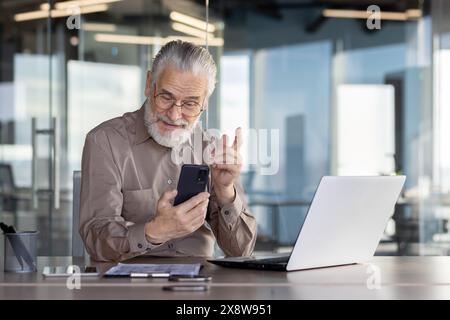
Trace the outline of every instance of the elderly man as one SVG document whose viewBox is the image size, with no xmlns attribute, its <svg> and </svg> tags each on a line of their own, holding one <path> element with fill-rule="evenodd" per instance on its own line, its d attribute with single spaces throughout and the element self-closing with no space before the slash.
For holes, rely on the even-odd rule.
<svg viewBox="0 0 450 320">
<path fill-rule="evenodd" d="M 173 160 L 172 149 L 192 145 L 192 134 L 199 130 L 198 119 L 207 106 L 207 100 L 214 90 L 216 73 L 216 66 L 210 54 L 204 49 L 187 42 L 173 41 L 163 46 L 155 58 L 151 70 L 147 74 L 145 91 L 146 101 L 140 109 L 103 123 L 88 133 L 83 151 L 82 166 L 80 232 L 88 252 L 93 259 L 103 261 L 119 261 L 142 255 L 167 256 L 213 256 L 215 238 L 226 255 L 231 256 L 250 255 L 254 247 L 256 235 L 256 223 L 244 201 L 244 193 L 238 182 L 241 167 L 239 162 L 240 128 L 236 132 L 235 140 L 230 147 L 226 136 L 222 136 L 218 144 L 223 146 L 222 151 L 212 153 L 210 194 L 205 191 L 177 206 L 173 205 L 181 164 Z M 201 163 L 206 163 L 202 156 Z"/>
</svg>

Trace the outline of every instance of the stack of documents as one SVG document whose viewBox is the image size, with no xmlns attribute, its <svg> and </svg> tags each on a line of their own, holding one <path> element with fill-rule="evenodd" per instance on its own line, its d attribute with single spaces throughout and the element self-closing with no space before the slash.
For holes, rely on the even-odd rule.
<svg viewBox="0 0 450 320">
<path fill-rule="evenodd" d="M 126 264 L 120 263 L 113 267 L 106 272 L 104 276 L 131 276 L 134 274 L 144 274 L 151 275 L 164 274 L 173 275 L 194 276 L 198 275 L 200 270 L 202 266 L 201 264 Z"/>
</svg>

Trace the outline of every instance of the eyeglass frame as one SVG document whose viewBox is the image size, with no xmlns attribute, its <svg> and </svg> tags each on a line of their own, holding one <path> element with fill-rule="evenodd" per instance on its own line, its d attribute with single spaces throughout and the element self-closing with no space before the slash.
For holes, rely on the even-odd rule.
<svg viewBox="0 0 450 320">
<path fill-rule="evenodd" d="M 194 115 L 187 115 L 183 113 L 184 102 L 182 101 L 181 105 L 179 105 L 175 102 L 177 101 L 173 95 L 172 93 L 165 93 L 163 92 L 156 94 L 156 82 L 154 85 L 154 92 L 153 97 L 155 100 L 155 105 L 159 108 L 166 111 L 169 110 L 175 106 L 179 108 L 181 108 L 181 113 L 186 116 L 189 117 L 197 117 L 205 110 L 205 106 L 206 96 L 205 97 L 203 100 L 202 104 L 199 103 L 195 101 L 191 101 L 197 103 L 201 108 L 198 114 Z M 163 94 L 167 94 L 172 95 L 173 101 L 172 105 L 169 108 L 165 109 L 158 106 L 156 102 L 156 98 L 160 95 L 162 95 Z"/>
</svg>

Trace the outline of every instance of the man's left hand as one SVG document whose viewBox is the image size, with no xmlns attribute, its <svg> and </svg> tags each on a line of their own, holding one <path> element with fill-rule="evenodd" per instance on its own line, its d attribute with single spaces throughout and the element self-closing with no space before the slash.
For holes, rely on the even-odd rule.
<svg viewBox="0 0 450 320">
<path fill-rule="evenodd" d="M 241 157 L 239 151 L 242 144 L 242 137 L 241 128 L 237 128 L 235 132 L 235 138 L 230 148 L 228 145 L 228 136 L 223 134 L 216 147 L 216 148 L 213 152 L 213 163 L 211 166 L 212 182 L 214 190 L 219 202 L 223 205 L 228 204 L 233 202 L 235 198 L 235 193 L 234 184 L 236 180 L 239 177 L 242 165 Z"/>
</svg>

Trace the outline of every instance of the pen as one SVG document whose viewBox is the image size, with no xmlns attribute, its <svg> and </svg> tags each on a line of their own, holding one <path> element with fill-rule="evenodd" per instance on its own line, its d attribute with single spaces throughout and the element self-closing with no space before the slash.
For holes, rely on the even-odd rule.
<svg viewBox="0 0 450 320">
<path fill-rule="evenodd" d="M 135 278 L 168 278 L 170 275 L 170 273 L 132 273 L 131 272 L 130 277 Z"/>
<path fill-rule="evenodd" d="M 11 226 L 9 226 L 5 224 L 2 222 L 0 222 L 0 226 L 1 230 L 5 233 L 16 233 L 15 229 Z"/>
</svg>

